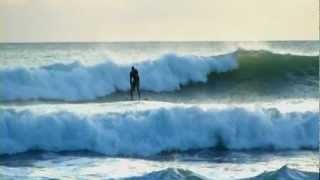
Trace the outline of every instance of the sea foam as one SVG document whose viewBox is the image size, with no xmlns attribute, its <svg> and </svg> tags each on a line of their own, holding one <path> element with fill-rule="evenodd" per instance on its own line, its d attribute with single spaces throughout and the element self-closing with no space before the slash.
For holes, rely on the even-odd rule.
<svg viewBox="0 0 320 180">
<path fill-rule="evenodd" d="M 234 54 L 230 54 L 219 56 L 206 57 L 189 55 L 184 56 L 180 56 L 176 54 L 167 54 L 153 60 L 148 60 L 135 64 L 129 64 L 125 65 L 113 63 L 116 62 L 109 60 L 104 63 L 98 64 L 91 66 L 85 66 L 78 62 L 70 64 L 54 64 L 46 66 L 34 68 L 29 68 L 23 67 L 11 69 L 4 69 L 0 70 L 0 75 L 2 86 L 0 96 L 1 100 L 5 101 L 20 100 L 41 99 L 73 101 L 84 100 L 92 100 L 112 93 L 116 91 L 126 91 L 130 89 L 129 80 L 129 73 L 132 65 L 136 66 L 140 74 L 140 81 L 141 89 L 158 92 L 165 91 L 171 91 L 179 89 L 181 85 L 185 85 L 190 82 L 207 82 L 207 75 L 211 72 L 223 72 L 230 71 L 237 68 L 238 64 Z"/>
<path fill-rule="evenodd" d="M 302 180 L 306 179 L 311 180 L 318 180 L 319 178 L 319 172 L 309 172 L 301 171 L 297 169 L 293 169 L 286 167 L 288 166 L 284 166 L 274 171 L 266 172 L 262 173 L 255 177 L 245 178 L 241 178 L 241 180 L 264 180 L 275 179 L 296 180 Z M 191 179 L 204 180 L 211 179 L 206 177 L 205 177 L 187 169 L 173 168 L 168 168 L 161 170 L 152 172 L 141 176 L 125 178 L 123 179 L 130 180 L 147 180 L 151 179 L 155 180 L 168 179 L 176 180 L 185 179 Z M 232 179 L 238 179 L 240 180 L 240 178 L 235 178 L 235 177 Z"/>
<path fill-rule="evenodd" d="M 72 151 L 85 150 L 110 155 L 141 156 L 148 156 L 170 151 L 187 151 L 193 149 L 200 149 L 213 148 L 235 150 L 251 150 L 255 149 L 268 150 L 279 150 L 318 149 L 319 117 L 317 112 L 281 112 L 275 108 L 250 110 L 239 107 L 228 107 L 221 109 L 211 108 L 205 109 L 193 106 L 187 107 L 171 106 L 138 111 L 112 112 L 101 112 L 88 115 L 65 111 L 38 113 L 27 110 L 19 111 L 11 109 L 2 109 L 0 119 L 0 154 L 13 154 L 30 150 L 61 151 Z"/>
</svg>

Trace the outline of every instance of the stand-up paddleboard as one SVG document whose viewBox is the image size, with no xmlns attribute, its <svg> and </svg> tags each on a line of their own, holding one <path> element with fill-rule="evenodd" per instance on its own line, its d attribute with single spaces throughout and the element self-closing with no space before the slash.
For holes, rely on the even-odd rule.
<svg viewBox="0 0 320 180">
<path fill-rule="evenodd" d="M 151 100 L 147 97 L 139 99 L 135 99 L 131 100 L 131 99 L 132 98 L 128 97 L 125 99 L 128 101 L 134 101 L 139 100 L 137 101 L 141 100 L 146 101 Z"/>
</svg>

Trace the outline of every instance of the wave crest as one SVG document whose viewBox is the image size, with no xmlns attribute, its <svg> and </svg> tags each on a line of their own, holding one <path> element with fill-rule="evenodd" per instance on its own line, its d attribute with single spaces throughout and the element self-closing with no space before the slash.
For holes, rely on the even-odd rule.
<svg viewBox="0 0 320 180">
<path fill-rule="evenodd" d="M 314 180 L 318 180 L 319 178 L 319 172 L 307 172 L 296 169 L 294 169 L 288 168 L 286 165 L 274 171 L 270 171 L 262 173 L 254 177 L 246 178 L 237 178 L 235 179 L 248 180 L 264 180 L 277 179 L 296 180 L 307 179 Z M 152 179 L 156 180 L 165 179 L 170 179 L 174 180 L 183 179 L 193 179 L 202 180 L 208 179 L 208 178 L 186 169 L 174 168 L 168 168 L 161 170 L 152 172 L 141 176 L 125 178 L 125 179 L 130 180 L 137 180 Z"/>
<path fill-rule="evenodd" d="M 86 100 L 92 100 L 112 93 L 118 90 L 123 91 L 129 90 L 129 73 L 131 65 L 124 65 L 116 64 L 110 60 L 104 63 L 91 66 L 85 66 L 77 62 L 70 64 L 57 64 L 36 68 L 18 68 L 1 70 L 2 91 L 0 98 L 5 101 L 38 99 L 47 99 L 73 101 Z M 149 60 L 133 65 L 138 68 L 141 77 L 141 89 L 158 92 L 165 91 L 171 91 L 179 89 L 181 85 L 185 85 L 190 82 L 207 82 L 207 75 L 211 72 L 223 72 L 230 71 L 239 67 L 233 53 L 222 56 L 209 57 L 193 56 L 181 56 L 174 54 L 166 54 L 155 60 Z"/>
<path fill-rule="evenodd" d="M 189 179 L 200 180 L 204 180 L 208 178 L 205 178 L 205 177 L 186 169 L 176 168 L 168 168 L 166 169 L 149 173 L 142 176 L 123 178 L 126 180 L 147 180 L 151 179 L 156 180 L 167 179 L 174 180 Z"/>
<path fill-rule="evenodd" d="M 296 180 L 307 179 L 311 180 L 315 180 L 319 179 L 319 172 L 307 172 L 289 168 L 286 165 L 282 167 L 281 168 L 274 171 L 266 172 L 262 173 L 255 177 L 249 178 L 248 179 L 266 180 L 273 179 L 279 179 Z"/>
<path fill-rule="evenodd" d="M 0 154 L 13 154 L 30 150 L 65 151 L 86 150 L 101 153 L 108 155 L 147 156 L 173 150 L 184 151 L 194 149 L 221 148 L 233 150 L 246 150 L 259 149 L 268 150 L 273 149 L 277 150 L 298 149 L 318 149 L 318 129 L 319 117 L 317 112 L 300 112 L 282 113 L 275 109 L 249 111 L 243 108 L 205 109 L 194 107 L 171 107 L 139 111 L 129 111 L 121 113 L 108 112 L 90 115 L 82 115 L 65 111 L 41 114 L 37 114 L 27 110 L 19 112 L 10 109 L 1 111 L 0 122 Z"/>
</svg>

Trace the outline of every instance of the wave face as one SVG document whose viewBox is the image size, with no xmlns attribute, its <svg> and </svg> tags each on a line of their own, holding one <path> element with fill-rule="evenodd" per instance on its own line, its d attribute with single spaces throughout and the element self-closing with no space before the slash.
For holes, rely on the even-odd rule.
<svg viewBox="0 0 320 180">
<path fill-rule="evenodd" d="M 107 112 L 89 115 L 82 115 L 66 111 L 38 113 L 29 110 L 19 111 L 8 109 L 2 109 L 0 119 L 0 154 L 13 154 L 31 150 L 58 151 L 72 151 L 85 150 L 110 155 L 141 156 L 155 155 L 163 152 L 180 151 L 186 151 L 194 149 L 205 149 L 209 148 L 235 150 L 251 150 L 255 149 L 268 150 L 283 150 L 314 149 L 318 148 L 319 117 L 318 112 L 290 112 L 282 113 L 275 109 L 247 110 L 241 107 L 218 109 L 212 108 L 206 109 L 195 107 L 174 107 L 160 108 L 138 111 L 126 111 L 121 113 L 113 112 Z"/>
<path fill-rule="evenodd" d="M 262 173 L 255 177 L 247 178 L 241 180 L 272 180 L 276 179 L 295 180 L 318 180 L 319 178 L 319 173 L 315 172 L 306 172 L 295 169 L 288 168 L 287 166 L 284 166 L 274 171 Z M 193 172 L 192 171 L 178 168 L 169 168 L 167 169 L 166 169 L 149 173 L 142 176 L 126 178 L 126 179 L 131 180 L 138 180 L 151 179 L 155 180 L 166 179 L 178 180 L 183 179 L 193 179 L 200 180 L 211 179 L 206 177 L 205 177 Z"/>
<path fill-rule="evenodd" d="M 116 91 L 125 91 L 129 90 L 129 73 L 132 65 L 122 65 L 116 64 L 110 61 L 92 66 L 85 66 L 77 62 L 70 64 L 55 64 L 38 68 L 18 68 L 1 70 L 2 93 L 0 98 L 4 101 L 39 99 L 48 99 L 72 101 L 87 100 L 92 100 L 112 93 Z M 209 57 L 193 56 L 179 56 L 175 54 L 166 54 L 155 60 L 141 62 L 133 65 L 139 68 L 141 89 L 145 90 L 158 92 L 165 91 L 173 91 L 179 89 L 181 85 L 185 85 L 191 82 L 207 82 L 207 75 L 211 72 L 219 73 L 229 71 L 236 69 L 238 65 L 234 54 L 230 54 L 222 56 Z"/>
<path fill-rule="evenodd" d="M 319 66 L 318 56 L 301 56 L 286 54 L 277 54 L 266 51 L 248 51 L 240 50 L 236 52 L 238 61 L 240 68 L 236 69 L 230 73 L 222 74 L 226 78 L 239 81 L 244 79 L 248 79 L 257 81 L 266 80 L 270 81 L 279 80 L 298 80 L 304 79 L 308 81 L 312 78 L 312 80 L 318 80 Z"/>
<path fill-rule="evenodd" d="M 163 170 L 152 172 L 142 176 L 136 177 L 125 178 L 125 179 L 130 180 L 150 180 L 150 179 L 154 180 L 167 179 L 173 180 L 190 179 L 197 180 L 208 179 L 191 171 L 183 169 L 177 168 L 168 168 Z"/>
<path fill-rule="evenodd" d="M 237 60 L 240 67 L 230 72 L 218 74 L 213 72 L 209 74 L 207 84 L 198 84 L 192 88 L 194 92 L 201 90 L 201 92 L 217 99 L 221 97 L 225 100 L 229 96 L 233 96 L 233 98 L 241 98 L 246 97 L 246 99 L 254 98 L 259 101 L 268 96 L 275 99 L 282 98 L 319 98 L 319 64 L 318 57 L 306 56 L 300 56 L 275 54 L 267 51 L 237 51 Z"/>
<path fill-rule="evenodd" d="M 318 98 L 319 75 L 319 63 L 317 57 L 309 56 L 300 56 L 275 54 L 265 51 L 246 51 L 240 50 L 234 53 L 220 56 L 214 56 L 210 57 L 186 55 L 187 56 L 180 56 L 176 54 L 166 54 L 157 59 L 142 62 L 134 64 L 120 65 L 110 61 L 104 63 L 91 66 L 86 66 L 77 62 L 70 64 L 54 64 L 46 66 L 34 68 L 20 68 L 2 69 L 0 73 L 1 74 L 2 90 L 0 97 L 2 101 L 46 100 L 79 101 L 95 100 L 99 98 L 104 97 L 118 91 L 129 91 L 129 72 L 132 65 L 136 66 L 140 71 L 141 83 L 141 89 L 157 93 L 177 90 L 187 92 L 187 97 L 192 97 L 193 94 L 201 93 L 200 95 L 208 94 L 215 99 L 221 98 L 225 99 L 228 96 L 250 97 L 254 95 L 261 98 L 265 95 L 278 96 L 276 97 L 288 96 L 293 96 L 293 98 Z"/>
<path fill-rule="evenodd" d="M 251 178 L 248 178 L 254 180 L 254 179 L 261 180 L 283 179 L 290 180 L 318 180 L 319 178 L 319 172 L 307 172 L 301 171 L 294 169 L 289 168 L 286 166 L 284 166 L 279 169 L 275 171 L 267 172 L 265 172 L 255 177 Z"/>
</svg>

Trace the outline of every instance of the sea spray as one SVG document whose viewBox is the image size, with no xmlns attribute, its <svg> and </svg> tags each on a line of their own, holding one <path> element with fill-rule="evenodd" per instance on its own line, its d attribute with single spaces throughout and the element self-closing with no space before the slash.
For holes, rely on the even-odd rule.
<svg viewBox="0 0 320 180">
<path fill-rule="evenodd" d="M 0 122 L 0 139 L 1 143 L 0 154 L 11 154 L 33 150 L 58 151 L 71 151 L 84 150 L 111 155 L 142 156 L 148 156 L 171 150 L 186 151 L 193 149 L 220 148 L 222 145 L 225 149 L 236 150 L 251 150 L 255 149 L 268 150 L 318 149 L 318 129 L 319 117 L 317 112 L 289 112 L 283 113 L 275 109 L 263 109 L 249 110 L 238 107 L 217 109 L 213 108 L 205 109 L 197 107 L 173 107 L 136 111 L 112 112 L 101 112 L 89 115 L 63 111 L 44 113 L 36 113 L 28 110 L 20 111 L 5 109 L 1 111 Z"/>
<path fill-rule="evenodd" d="M 166 54 L 155 60 L 147 60 L 141 63 L 122 65 L 109 61 L 91 66 L 85 66 L 78 62 L 70 64 L 54 64 L 37 68 L 25 68 L 3 69 L 0 71 L 2 87 L 0 96 L 2 101 L 40 99 L 48 99 L 72 101 L 83 100 L 92 100 L 98 97 L 105 96 L 117 91 L 126 91 L 130 89 L 129 80 L 129 74 L 132 64 L 138 68 L 141 78 L 141 89 L 158 92 L 165 91 L 171 91 L 179 89 L 181 85 L 185 85 L 190 82 L 207 82 L 207 75 L 211 72 L 223 72 L 230 71 L 239 67 L 233 53 L 221 56 L 210 57 L 194 56 L 190 55 L 186 56 L 181 56 L 174 54 Z"/>
</svg>

